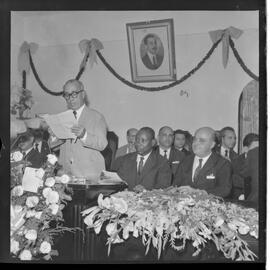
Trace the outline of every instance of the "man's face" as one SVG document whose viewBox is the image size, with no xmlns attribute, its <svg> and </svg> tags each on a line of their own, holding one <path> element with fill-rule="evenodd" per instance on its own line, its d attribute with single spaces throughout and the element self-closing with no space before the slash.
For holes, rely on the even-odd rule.
<svg viewBox="0 0 270 270">
<path fill-rule="evenodd" d="M 174 136 L 173 131 L 171 128 L 163 128 L 159 133 L 158 137 L 159 143 L 159 144 L 162 148 L 167 149 L 171 147 L 173 143 Z"/>
<path fill-rule="evenodd" d="M 185 144 L 185 135 L 183 134 L 175 134 L 174 139 L 174 143 L 175 147 L 179 148 L 183 148 Z"/>
<path fill-rule="evenodd" d="M 211 135 L 211 133 L 203 129 L 196 131 L 193 141 L 192 146 L 192 147 L 194 154 L 202 158 L 207 156 L 211 153 L 211 149 L 214 147 L 215 143 Z"/>
<path fill-rule="evenodd" d="M 222 145 L 226 148 L 233 149 L 235 147 L 236 141 L 236 137 L 235 132 L 234 132 L 230 130 L 226 130 L 224 134 L 224 137 L 222 137 Z"/>
<path fill-rule="evenodd" d="M 150 38 L 147 38 L 147 50 L 151 53 L 155 55 L 156 53 L 157 55 L 158 48 L 156 39 L 152 37 L 148 37 Z"/>
<path fill-rule="evenodd" d="M 134 145 L 135 141 L 136 135 L 138 131 L 134 129 L 133 129 L 131 130 L 130 130 L 127 136 L 127 140 L 128 144 L 130 144 Z"/>
<path fill-rule="evenodd" d="M 67 105 L 68 109 L 75 110 L 79 109 L 84 103 L 84 99 L 85 95 L 84 91 L 80 91 L 82 92 L 78 93 L 81 89 L 80 89 L 78 84 L 74 83 L 70 83 L 66 85 L 64 91 L 64 95 L 66 94 L 70 94 L 75 93 L 74 95 L 77 93 L 76 97 L 69 96 L 68 98 L 65 98 Z"/>
<path fill-rule="evenodd" d="M 145 155 L 149 153 L 151 151 L 154 144 L 154 140 L 153 140 L 148 132 L 143 131 L 139 131 L 136 135 L 135 146 L 137 153 L 141 155 Z"/>
</svg>

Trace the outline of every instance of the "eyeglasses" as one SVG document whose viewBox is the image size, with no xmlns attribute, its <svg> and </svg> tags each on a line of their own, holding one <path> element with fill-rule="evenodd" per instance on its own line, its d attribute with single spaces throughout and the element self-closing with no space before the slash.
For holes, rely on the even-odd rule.
<svg viewBox="0 0 270 270">
<path fill-rule="evenodd" d="M 73 98 L 77 98 L 78 94 L 83 91 L 85 90 L 81 90 L 76 92 L 75 91 L 70 93 L 71 94 L 65 93 L 64 92 L 63 97 L 67 100 L 68 100 L 72 97 Z"/>
</svg>

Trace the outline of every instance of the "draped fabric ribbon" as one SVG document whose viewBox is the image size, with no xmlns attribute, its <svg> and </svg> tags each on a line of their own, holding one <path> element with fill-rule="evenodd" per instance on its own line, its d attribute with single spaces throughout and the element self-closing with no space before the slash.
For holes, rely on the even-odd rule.
<svg viewBox="0 0 270 270">
<path fill-rule="evenodd" d="M 19 54 L 18 57 L 18 69 L 21 74 L 24 70 L 28 75 L 30 71 L 30 64 L 29 55 L 29 51 L 33 54 L 37 51 L 38 47 L 38 44 L 34 43 L 29 43 L 25 41 L 24 41 L 20 48 Z"/>
<path fill-rule="evenodd" d="M 228 62 L 229 54 L 229 39 L 230 37 L 236 39 L 237 39 L 242 35 L 243 31 L 234 27 L 229 27 L 229 28 L 222 30 L 220 30 L 210 31 L 209 34 L 212 41 L 214 43 L 221 38 L 222 38 L 222 59 L 224 68 L 226 68 Z"/>
<path fill-rule="evenodd" d="M 93 39 L 89 40 L 85 39 L 79 42 L 79 47 L 81 52 L 86 54 L 84 56 L 84 57 L 80 65 L 80 70 L 85 69 L 87 62 L 88 58 L 89 59 L 89 63 L 91 68 L 92 68 L 94 63 L 97 63 L 97 58 L 96 51 L 104 48 L 101 42 L 97 39 Z"/>
</svg>

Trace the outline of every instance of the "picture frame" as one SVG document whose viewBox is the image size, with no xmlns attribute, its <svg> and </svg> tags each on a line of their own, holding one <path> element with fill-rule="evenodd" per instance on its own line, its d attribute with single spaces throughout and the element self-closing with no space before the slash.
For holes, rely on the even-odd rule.
<svg viewBox="0 0 270 270">
<path fill-rule="evenodd" d="M 141 22 L 131 23 L 126 24 L 128 43 L 130 62 L 132 82 L 151 82 L 172 81 L 176 80 L 175 44 L 174 37 L 174 28 L 173 19 L 166 19 L 162 20 L 157 20 Z"/>
</svg>

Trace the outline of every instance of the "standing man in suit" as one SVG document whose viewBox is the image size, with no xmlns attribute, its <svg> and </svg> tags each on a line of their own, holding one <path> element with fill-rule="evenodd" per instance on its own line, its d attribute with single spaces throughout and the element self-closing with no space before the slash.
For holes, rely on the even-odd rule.
<svg viewBox="0 0 270 270">
<path fill-rule="evenodd" d="M 155 35 L 151 34 L 147 34 L 144 38 L 143 40 L 144 44 L 146 47 L 146 52 L 144 56 L 142 57 L 142 61 L 147 68 L 153 70 L 155 70 L 159 68 L 162 63 L 163 59 L 163 55 L 158 54 L 158 48 L 157 39 Z"/>
<path fill-rule="evenodd" d="M 183 161 L 186 155 L 182 152 L 177 150 L 173 145 L 174 137 L 174 133 L 173 129 L 167 126 L 165 126 L 160 128 L 158 135 L 158 141 L 159 145 L 156 147 L 156 151 L 162 156 L 166 158 L 169 162 L 171 168 L 172 174 L 173 179 L 179 166 Z"/>
<path fill-rule="evenodd" d="M 233 150 L 236 144 L 236 135 L 234 129 L 231 127 L 225 127 L 220 130 L 221 141 L 221 145 L 220 147 L 216 147 L 215 151 L 227 159 L 231 161 L 232 161 L 238 157 L 238 154 Z"/>
<path fill-rule="evenodd" d="M 178 129 L 174 131 L 174 147 L 178 150 L 183 152 L 186 156 L 192 153 L 184 147 L 186 147 L 186 132 L 184 130 Z"/>
<path fill-rule="evenodd" d="M 105 169 L 105 162 L 103 157 L 100 152 L 100 151 L 104 150 L 108 143 L 106 136 L 107 124 L 102 114 L 95 110 L 88 107 L 86 103 L 87 99 L 83 84 L 78 80 L 73 79 L 65 82 L 63 89 L 63 96 L 66 101 L 68 109 L 72 111 L 77 122 L 77 124 L 73 126 L 71 130 L 77 138 L 75 139 L 66 139 L 60 147 L 59 163 L 63 166 L 63 170 L 67 173 L 79 177 L 83 177 L 93 179 L 99 178 L 101 171 Z"/>
<path fill-rule="evenodd" d="M 117 149 L 116 153 L 115 158 L 126 155 L 126 154 L 131 153 L 136 151 L 135 146 L 135 141 L 136 135 L 138 131 L 136 128 L 131 128 L 127 130 L 126 137 L 128 143 L 127 144 L 123 146 L 118 149 Z"/>
<path fill-rule="evenodd" d="M 47 155 L 51 153 L 50 148 L 47 141 L 43 139 L 43 131 L 40 129 L 36 129 L 32 131 L 34 132 L 33 133 L 35 138 L 34 142 L 34 146 L 35 150 L 36 150 L 41 154 L 43 162 L 46 162 L 47 160 Z"/>
<path fill-rule="evenodd" d="M 232 185 L 231 180 L 232 170 L 231 163 L 227 160 L 218 154 L 212 151 L 212 150 L 215 145 L 215 132 L 212 128 L 208 127 L 202 127 L 196 131 L 192 146 L 194 154 L 187 156 L 183 162 L 179 167 L 175 177 L 174 185 L 181 186 L 189 185 L 194 188 L 205 190 L 209 193 L 225 198 L 230 194 Z"/>
<path fill-rule="evenodd" d="M 122 157 L 118 157 L 121 159 L 121 163 L 117 171 L 118 175 L 127 182 L 129 190 L 155 189 L 168 187 L 171 183 L 171 172 L 168 160 L 161 156 L 155 151 L 152 150 L 155 144 L 155 133 L 153 129 L 149 127 L 142 127 L 136 135 L 136 139 L 135 144 L 136 152 L 128 154 Z"/>
<path fill-rule="evenodd" d="M 32 164 L 28 167 L 39 168 L 43 165 L 44 161 L 41 154 L 34 148 L 34 135 L 29 130 L 24 134 L 20 136 L 18 143 L 18 147 L 22 153 L 23 155 L 23 160 L 28 161 Z"/>
</svg>

